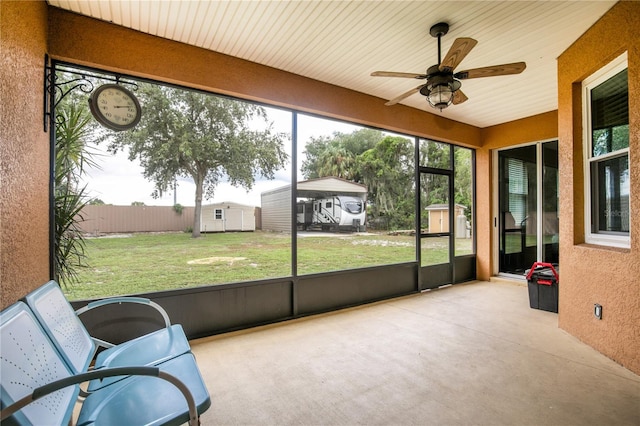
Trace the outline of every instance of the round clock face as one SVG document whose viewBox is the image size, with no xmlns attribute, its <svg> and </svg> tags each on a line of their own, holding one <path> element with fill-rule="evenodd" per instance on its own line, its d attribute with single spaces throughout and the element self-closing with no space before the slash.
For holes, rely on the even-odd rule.
<svg viewBox="0 0 640 426">
<path fill-rule="evenodd" d="M 89 98 L 90 109 L 96 120 L 104 126 L 113 130 L 120 131 L 128 130 L 132 128 L 140 121 L 141 115 L 141 107 L 135 95 L 127 89 L 117 84 L 106 84 L 96 88 Z"/>
</svg>

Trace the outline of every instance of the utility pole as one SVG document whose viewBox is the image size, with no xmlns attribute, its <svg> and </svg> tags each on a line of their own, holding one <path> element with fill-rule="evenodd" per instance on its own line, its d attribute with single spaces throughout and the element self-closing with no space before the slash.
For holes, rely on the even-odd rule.
<svg viewBox="0 0 640 426">
<path fill-rule="evenodd" d="M 178 204 L 177 203 L 177 180 L 174 176 L 174 205 Z"/>
</svg>

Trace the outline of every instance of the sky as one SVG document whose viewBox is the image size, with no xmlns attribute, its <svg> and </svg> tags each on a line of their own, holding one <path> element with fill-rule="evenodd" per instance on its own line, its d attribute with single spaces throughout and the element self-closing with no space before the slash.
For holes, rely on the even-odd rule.
<svg viewBox="0 0 640 426">
<path fill-rule="evenodd" d="M 95 146 L 95 150 L 100 154 L 96 159 L 101 169 L 88 169 L 85 183 L 90 197 L 98 198 L 107 204 L 120 205 L 129 205 L 133 202 L 142 202 L 146 205 L 171 206 L 176 203 L 186 206 L 195 206 L 195 185 L 191 179 L 178 179 L 176 191 L 170 190 L 155 200 L 151 195 L 154 190 L 154 184 L 143 177 L 143 170 L 138 161 L 129 161 L 127 152 L 119 152 L 114 155 L 106 152 L 106 142 L 99 146 Z M 291 167 L 286 168 L 277 172 L 274 180 L 257 179 L 252 190 L 248 192 L 243 188 L 236 188 L 225 182 L 217 185 L 213 199 L 204 199 L 202 204 L 207 204 L 231 201 L 254 206 L 261 206 L 261 193 L 290 184 L 291 178 Z M 307 115 L 298 114 L 298 168 L 304 159 L 301 155 L 305 144 L 311 137 L 330 136 L 335 132 L 350 133 L 361 128 L 352 124 L 312 117 Z M 275 131 L 291 134 L 291 112 L 272 108 L 266 108 Z M 291 159 L 291 145 L 289 141 L 285 148 Z"/>
</svg>

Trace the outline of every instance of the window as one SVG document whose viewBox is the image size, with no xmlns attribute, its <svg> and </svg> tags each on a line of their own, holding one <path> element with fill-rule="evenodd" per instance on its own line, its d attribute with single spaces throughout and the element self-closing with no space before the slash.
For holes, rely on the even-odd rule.
<svg viewBox="0 0 640 426">
<path fill-rule="evenodd" d="M 347 200 L 344 204 L 344 210 L 350 213 L 354 214 L 358 214 L 362 212 L 363 210 L 363 205 L 362 201 L 352 200 Z"/>
<path fill-rule="evenodd" d="M 222 209 L 215 209 L 215 219 L 217 220 L 221 220 L 223 217 L 223 213 Z"/>
<path fill-rule="evenodd" d="M 630 209 L 629 118 L 627 63 L 627 57 L 625 53 L 583 82 L 585 145 L 585 220 L 586 242 L 621 247 L 630 247 Z"/>
<path fill-rule="evenodd" d="M 528 163 L 528 165 L 522 160 L 515 158 L 507 158 L 508 189 L 509 197 L 508 203 L 509 211 L 513 216 L 516 225 L 519 226 L 526 219 L 528 211 L 527 204 L 527 197 L 529 193 L 529 185 L 528 178 L 530 171 L 526 170 L 528 166 L 535 175 L 535 163 Z"/>
</svg>

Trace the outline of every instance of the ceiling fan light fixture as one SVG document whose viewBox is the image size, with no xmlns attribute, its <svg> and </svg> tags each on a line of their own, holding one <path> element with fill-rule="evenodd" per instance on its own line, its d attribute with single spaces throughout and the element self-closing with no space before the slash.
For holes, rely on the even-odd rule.
<svg viewBox="0 0 640 426">
<path fill-rule="evenodd" d="M 432 80 L 421 92 L 422 94 L 426 96 L 428 101 L 431 106 L 441 111 L 453 102 L 455 92 L 461 87 L 461 83 L 457 80 L 441 76 L 435 76 Z"/>
<path fill-rule="evenodd" d="M 454 95 L 454 92 L 451 87 L 447 84 L 442 84 L 436 86 L 431 89 L 427 97 L 429 104 L 433 107 L 441 111 L 452 103 Z"/>
</svg>

